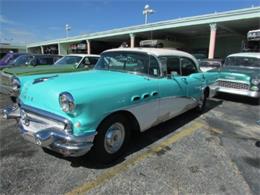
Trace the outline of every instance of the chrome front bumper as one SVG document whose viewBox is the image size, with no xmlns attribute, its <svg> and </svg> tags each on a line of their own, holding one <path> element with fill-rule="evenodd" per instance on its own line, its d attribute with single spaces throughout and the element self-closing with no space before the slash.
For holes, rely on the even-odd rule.
<svg viewBox="0 0 260 195">
<path fill-rule="evenodd" d="M 76 157 L 81 156 L 85 154 L 90 150 L 93 145 L 93 141 L 96 134 L 97 133 L 91 133 L 80 136 L 74 136 L 70 134 L 68 134 L 59 130 L 51 129 L 42 129 L 37 132 L 32 132 L 25 130 L 21 124 L 19 125 L 20 129 L 20 132 L 24 139 L 32 143 L 39 145 L 39 146 L 48 148 L 65 156 L 69 156 Z"/>
<path fill-rule="evenodd" d="M 215 93 L 220 93 L 218 92 L 223 93 L 234 94 L 244 96 L 255 98 L 260 98 L 260 92 L 258 91 L 254 91 L 239 89 L 228 88 L 217 86 L 211 86 L 210 89 L 211 91 L 215 91 Z"/>
<path fill-rule="evenodd" d="M 34 111 L 37 109 L 28 110 L 28 106 L 27 109 L 21 108 L 21 116 L 20 120 L 19 125 L 20 132 L 24 139 L 30 142 L 49 149 L 59 153 L 65 156 L 71 156 L 76 157 L 81 156 L 85 154 L 90 150 L 93 145 L 94 137 L 95 139 L 96 132 L 85 133 L 85 134 L 78 136 L 74 136 L 72 133 L 67 120 L 59 116 L 48 113 L 41 110 L 37 110 L 37 114 L 30 111 Z"/>
<path fill-rule="evenodd" d="M 13 104 L 13 105 L 5 107 L 4 109 L 1 109 L 0 114 L 1 112 L 1 117 L 4 119 L 16 119 L 20 118 L 20 109 L 18 105 L 17 104 Z"/>
</svg>

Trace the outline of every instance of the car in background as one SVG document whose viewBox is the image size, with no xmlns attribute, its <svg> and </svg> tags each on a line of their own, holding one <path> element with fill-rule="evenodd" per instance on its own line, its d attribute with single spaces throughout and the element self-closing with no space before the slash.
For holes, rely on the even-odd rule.
<svg viewBox="0 0 260 195">
<path fill-rule="evenodd" d="M 201 59 L 199 62 L 200 69 L 204 72 L 206 72 L 210 70 L 217 70 L 221 68 L 223 63 L 223 60 L 221 59 Z"/>
<path fill-rule="evenodd" d="M 4 57 L 0 59 L 0 69 L 1 69 L 5 68 L 8 64 L 17 58 L 22 55 L 26 55 L 26 53 L 16 53 L 10 52 L 8 53 L 4 56 Z"/>
<path fill-rule="evenodd" d="M 119 48 L 104 51 L 94 69 L 90 71 L 65 74 L 55 74 L 55 76 L 41 75 L 19 78 L 22 83 L 20 97 L 20 133 L 27 140 L 34 143 L 67 156 L 81 156 L 89 152 L 100 162 L 109 162 L 119 157 L 127 147 L 132 133 L 139 131 L 143 132 L 153 126 L 170 119 L 188 110 L 195 108 L 200 111 L 204 109 L 207 97 L 211 94 L 204 73 L 200 71 L 198 63 L 194 57 L 188 53 L 176 50 L 153 48 Z"/>
<path fill-rule="evenodd" d="M 18 66 L 35 66 L 46 65 L 50 65 L 54 64 L 57 60 L 61 58 L 62 56 L 57 55 L 37 54 L 23 54 L 25 55 L 21 55 L 9 63 L 6 67 L 6 68 L 10 68 Z"/>
<path fill-rule="evenodd" d="M 12 99 L 16 100 L 16 97 L 19 92 L 19 88 L 21 84 L 19 81 L 18 77 L 32 75 L 47 74 L 62 73 L 79 71 L 83 71 L 92 69 L 98 60 L 99 59 L 99 55 L 77 54 L 70 54 L 72 55 L 68 55 L 61 58 L 52 65 L 31 66 L 13 67 L 3 69 L 0 74 L 0 93 L 11 95 Z M 38 59 L 39 61 L 32 61 L 35 62 L 39 62 L 43 59 Z M 32 60 L 36 59 L 37 58 L 32 58 Z M 19 87 L 17 88 L 16 89 L 18 83 Z"/>
<path fill-rule="evenodd" d="M 250 53 L 238 53 L 230 55 L 226 58 L 223 66 L 219 72 L 219 77 L 215 85 L 210 88 L 218 93 L 224 93 L 233 94 L 250 97 L 257 99 L 260 98 L 260 52 L 252 52 Z"/>
</svg>

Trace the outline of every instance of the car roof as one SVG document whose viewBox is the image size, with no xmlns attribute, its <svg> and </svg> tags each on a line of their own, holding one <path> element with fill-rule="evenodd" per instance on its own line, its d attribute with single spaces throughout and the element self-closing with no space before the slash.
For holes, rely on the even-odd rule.
<svg viewBox="0 0 260 195">
<path fill-rule="evenodd" d="M 100 57 L 100 55 L 90 54 L 69 54 L 64 56 L 72 56 L 85 57 Z"/>
<path fill-rule="evenodd" d="M 174 49 L 160 48 L 118 48 L 114 49 L 110 49 L 103 52 L 118 51 L 125 51 L 140 52 L 144 52 L 148 54 L 151 54 L 157 56 L 179 56 L 192 58 L 195 62 L 197 60 L 190 54 L 189 53 Z"/>
<path fill-rule="evenodd" d="M 228 57 L 249 57 L 260 58 L 260 52 L 245 52 L 243 53 L 242 51 L 241 53 L 237 53 L 229 55 Z"/>
</svg>

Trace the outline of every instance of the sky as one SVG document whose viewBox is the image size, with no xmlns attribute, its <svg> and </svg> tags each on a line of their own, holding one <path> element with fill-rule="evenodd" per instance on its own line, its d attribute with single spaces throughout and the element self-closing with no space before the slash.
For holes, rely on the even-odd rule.
<svg viewBox="0 0 260 195">
<path fill-rule="evenodd" d="M 23 43 L 27 43 L 62 38 L 66 37 L 65 29 L 65 25 L 69 24 L 71 28 L 69 32 L 69 36 L 73 36 L 124 27 L 143 24 L 144 18 L 142 12 L 145 5 L 149 4 L 151 8 L 155 10 L 155 13 L 149 16 L 148 21 L 149 23 L 172 19 L 225 11 L 260 6 L 260 0 L 120 0 L 34 0 L 0 0 L 0 42 Z"/>
</svg>

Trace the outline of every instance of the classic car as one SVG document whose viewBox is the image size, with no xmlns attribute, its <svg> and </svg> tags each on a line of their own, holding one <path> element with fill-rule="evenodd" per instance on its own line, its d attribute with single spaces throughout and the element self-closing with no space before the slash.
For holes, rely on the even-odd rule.
<svg viewBox="0 0 260 195">
<path fill-rule="evenodd" d="M 16 53 L 10 52 L 6 54 L 0 61 L 0 69 L 2 69 L 6 67 L 7 65 L 18 57 L 22 55 L 26 55 L 26 53 Z"/>
<path fill-rule="evenodd" d="M 99 55 L 76 54 L 72 54 L 70 55 L 64 56 L 54 63 L 54 65 L 30 66 L 17 67 L 7 68 L 3 69 L 1 73 L 0 74 L 0 93 L 7 94 L 16 99 L 17 94 L 17 90 L 19 90 L 19 88 L 14 88 L 13 85 L 20 80 L 16 78 L 18 77 L 32 75 L 62 73 L 77 71 L 82 71 L 91 69 L 96 63 L 99 57 Z"/>
<path fill-rule="evenodd" d="M 13 60 L 7 65 L 6 64 L 6 68 L 10 68 L 18 66 L 30 66 L 47 65 L 51 65 L 55 63 L 58 59 L 62 57 L 62 56 L 57 55 L 35 54 L 23 54 L 25 55 L 20 55 L 20 56 Z"/>
<path fill-rule="evenodd" d="M 201 59 L 199 62 L 200 69 L 204 72 L 206 72 L 210 70 L 217 70 L 221 68 L 223 63 L 223 60 L 221 59 Z"/>
<path fill-rule="evenodd" d="M 223 66 L 220 70 L 219 78 L 215 84 L 210 87 L 217 93 L 224 93 L 233 94 L 250 97 L 258 99 L 260 98 L 260 53 L 255 53 L 238 53 L 230 55 L 226 58 Z"/>
<path fill-rule="evenodd" d="M 198 63 L 192 55 L 182 51 L 156 48 L 118 48 L 104 51 L 94 69 L 90 71 L 64 74 L 57 74 L 53 76 L 36 76 L 18 78 L 23 82 L 19 98 L 20 102 L 20 133 L 27 140 L 34 143 L 67 156 L 81 156 L 87 153 L 100 162 L 108 162 L 120 156 L 126 148 L 131 135 L 135 131 L 142 132 L 156 125 L 191 109 L 203 110 L 209 93 L 209 84 L 204 73 L 199 70 Z"/>
</svg>

